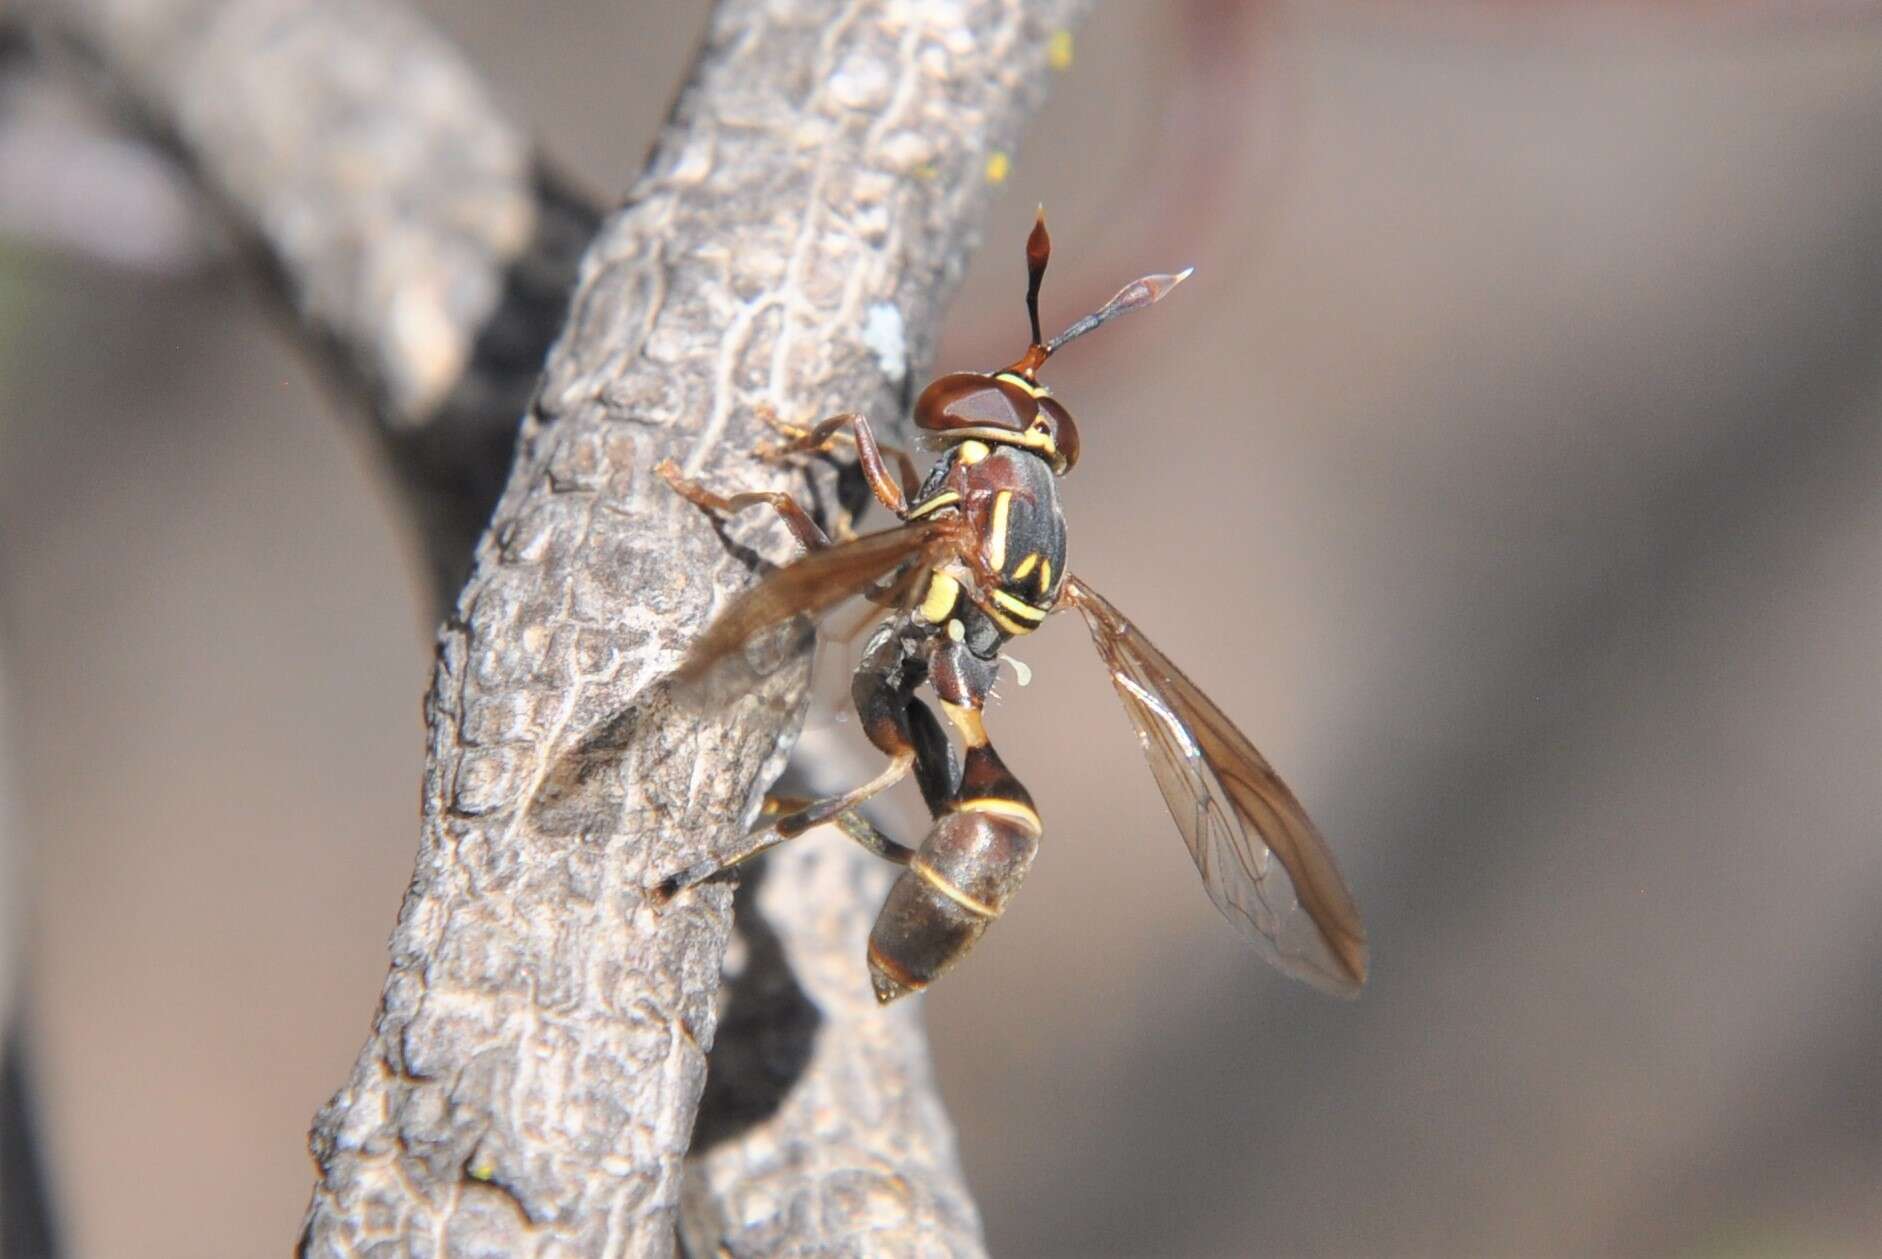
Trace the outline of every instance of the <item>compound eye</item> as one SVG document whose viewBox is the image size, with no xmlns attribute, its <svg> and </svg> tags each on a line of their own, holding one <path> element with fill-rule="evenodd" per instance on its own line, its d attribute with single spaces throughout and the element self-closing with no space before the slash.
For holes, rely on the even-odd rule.
<svg viewBox="0 0 1882 1259">
<path fill-rule="evenodd" d="M 1024 430 L 1036 412 L 1036 405 L 1023 391 L 981 373 L 961 372 L 942 376 L 926 387 L 916 403 L 914 420 L 919 428 L 933 433 L 970 428 L 991 428 L 1018 432 Z"/>
<path fill-rule="evenodd" d="M 1032 430 L 1043 432 L 1051 438 L 1057 455 L 1057 471 L 1062 474 L 1069 471 L 1077 461 L 1081 448 L 1076 424 L 1069 411 L 1051 397 L 1043 397 L 1038 400 L 1039 413 L 1032 423 Z"/>
</svg>

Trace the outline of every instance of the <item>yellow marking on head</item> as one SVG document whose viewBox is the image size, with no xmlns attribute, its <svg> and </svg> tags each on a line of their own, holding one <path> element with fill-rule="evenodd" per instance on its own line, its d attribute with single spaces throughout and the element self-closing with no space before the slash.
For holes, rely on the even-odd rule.
<svg viewBox="0 0 1882 1259">
<path fill-rule="evenodd" d="M 961 443 L 957 449 L 957 458 L 960 463 L 970 465 L 985 459 L 991 451 L 989 446 L 985 443 L 977 440 L 969 440 Z"/>
<path fill-rule="evenodd" d="M 1050 389 L 1015 373 L 1005 371 L 996 374 L 996 379 L 1009 383 L 1021 389 L 1034 399 L 1049 396 Z"/>
<path fill-rule="evenodd" d="M 956 812 L 967 812 L 984 813 L 1010 818 L 1028 826 L 1035 837 L 1043 834 L 1043 825 L 1036 811 L 1024 803 L 997 797 L 980 797 L 958 801 L 953 807 Z"/>
<path fill-rule="evenodd" d="M 1039 552 L 1032 552 L 1012 571 L 1011 578 L 1015 581 L 1023 581 L 1041 561 L 1042 557 Z"/>
<path fill-rule="evenodd" d="M 931 574 L 927 591 L 918 611 L 923 618 L 933 624 L 940 624 L 948 619 L 956 606 L 960 591 L 959 581 L 940 570 Z"/>
<path fill-rule="evenodd" d="M 1031 429 L 1019 431 L 988 426 L 976 426 L 969 428 L 950 430 L 947 435 L 948 439 L 979 438 L 995 444 L 1015 446 L 1043 454 L 1058 472 L 1064 471 L 1055 440 L 1047 433 Z"/>
<path fill-rule="evenodd" d="M 957 643 L 963 642 L 965 637 L 964 624 L 957 618 L 948 620 L 946 632 L 950 641 Z"/>
<path fill-rule="evenodd" d="M 930 867 L 919 854 L 910 864 L 910 868 L 925 882 L 950 900 L 975 916 L 991 919 L 999 917 L 998 910 L 968 895 Z"/>
<path fill-rule="evenodd" d="M 1048 41 L 1046 58 L 1049 68 L 1056 71 L 1066 71 L 1073 63 L 1074 48 L 1073 37 L 1071 30 L 1062 28 L 1053 32 Z"/>
<path fill-rule="evenodd" d="M 1012 164 L 1009 155 L 1003 151 L 996 150 L 987 157 L 984 168 L 984 178 L 989 185 L 998 185 L 1004 182 L 1010 173 Z"/>
<path fill-rule="evenodd" d="M 960 734 L 964 743 L 970 748 L 985 746 L 988 742 L 980 710 L 956 705 L 943 700 L 942 705 L 944 713 Z"/>
<path fill-rule="evenodd" d="M 1042 557 L 1042 561 L 1037 588 L 1042 596 L 1048 592 L 1051 588 L 1052 566 L 1049 558 Z"/>
<path fill-rule="evenodd" d="M 992 507 L 988 558 L 991 569 L 997 572 L 1004 568 L 1010 511 L 1013 494 L 1012 490 L 1002 490 L 997 493 Z"/>
<path fill-rule="evenodd" d="M 992 592 L 992 598 L 1000 607 L 1016 616 L 1035 622 L 1042 622 L 1048 614 L 1047 610 L 1039 608 L 1020 599 L 1006 591 L 997 589 Z"/>
<path fill-rule="evenodd" d="M 905 518 L 911 520 L 958 502 L 960 497 L 958 492 L 950 490 L 939 494 L 911 508 Z"/>
</svg>

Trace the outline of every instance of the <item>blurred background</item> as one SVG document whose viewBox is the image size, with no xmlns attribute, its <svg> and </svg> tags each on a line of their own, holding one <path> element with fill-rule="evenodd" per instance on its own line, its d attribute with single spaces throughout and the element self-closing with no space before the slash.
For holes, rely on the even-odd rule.
<svg viewBox="0 0 1882 1259">
<path fill-rule="evenodd" d="M 965 1166 L 999 1256 L 1882 1254 L 1882 16 L 1870 5 L 1256 5 L 1188 0 L 1102 6 L 1009 177 L 937 366 L 984 368 L 1013 357 L 1022 334 L 1020 244 L 1035 202 L 1048 204 L 1057 246 L 1045 322 L 1061 327 L 1138 272 L 1198 265 L 1177 299 L 1067 352 L 1050 379 L 1080 418 L 1087 453 L 1065 489 L 1076 569 L 1134 618 L 1248 730 L 1318 816 L 1368 917 L 1375 972 L 1361 1001 L 1336 1003 L 1264 969 L 1210 907 L 1079 625 L 1057 621 L 1017 651 L 1038 672 L 989 721 L 1050 827 L 1024 895 L 926 1011 Z M 419 561 L 350 403 L 328 391 L 159 165 L 113 149 L 112 231 L 77 249 L 18 172 L 34 168 L 15 96 L 1 121 L 0 560 L 14 906 L 24 905 L 31 1064 L 62 1232 L 71 1256 L 249 1256 L 290 1246 L 312 1181 L 303 1133 L 358 1053 L 386 971 L 385 942 L 411 871 L 430 629 Z M 634 175 L 702 30 L 703 4 L 563 3 L 548 22 L 520 7 L 424 0 L 578 185 L 614 200 Z"/>
</svg>

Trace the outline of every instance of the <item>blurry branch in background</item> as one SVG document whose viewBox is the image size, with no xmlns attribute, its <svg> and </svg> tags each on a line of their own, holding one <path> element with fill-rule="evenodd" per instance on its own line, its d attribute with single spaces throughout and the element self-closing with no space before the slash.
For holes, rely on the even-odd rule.
<svg viewBox="0 0 1882 1259">
<path fill-rule="evenodd" d="M 24 28 L 8 25 L 0 14 L 0 238 L 153 276 L 183 276 L 201 271 L 214 255 L 195 191 L 176 162 L 148 142 L 101 118 L 92 101 L 74 90 L 69 76 L 54 73 L 35 56 Z"/>
<path fill-rule="evenodd" d="M 51 1259 L 60 1253 L 54 1233 L 39 1119 L 31 1085 L 24 1024 L 22 947 L 25 937 L 23 884 L 26 871 L 25 853 L 18 826 L 13 768 L 11 714 L 4 660 L 0 660 L 0 1259 Z"/>
<path fill-rule="evenodd" d="M 760 402 L 796 419 L 853 407 L 900 418 L 990 194 L 989 177 L 1043 95 L 1051 43 L 1085 8 L 1081 0 L 971 0 L 953 7 L 720 3 L 687 86 L 627 207 L 595 231 L 594 214 L 543 176 L 519 128 L 496 110 L 469 67 L 415 16 L 382 0 L 152 0 L 136 5 L 76 0 L 28 10 L 42 39 L 77 53 L 119 105 L 173 149 L 261 251 L 309 339 L 325 347 L 372 402 L 389 457 L 412 496 L 442 584 L 505 486 L 438 648 L 418 865 L 392 942 L 393 964 L 371 1035 L 350 1079 L 318 1117 L 312 1142 L 320 1174 L 304 1229 L 304 1254 L 347 1255 L 380 1243 L 444 1253 L 665 1254 L 681 1220 L 694 1253 L 769 1253 L 861 1245 L 872 1253 L 979 1253 L 979 1229 L 934 1087 L 916 1005 L 875 1009 L 859 947 L 887 879 L 859 852 L 788 854 L 740 897 L 744 963 L 720 1023 L 719 976 L 733 916 L 728 888 L 706 885 L 656 916 L 639 890 L 654 877 L 735 842 L 747 804 L 783 763 L 802 696 L 803 670 L 787 667 L 725 712 L 673 711 L 657 685 L 723 597 L 793 550 L 774 523 L 743 519 L 716 529 L 647 475 L 666 456 L 710 481 L 804 490 L 803 473 L 751 460 Z M 824 504 L 837 489 L 824 469 L 813 487 Z"/>
<path fill-rule="evenodd" d="M 561 319 L 580 255 L 600 217 L 542 170 L 520 126 L 500 110 L 473 69 L 429 27 L 403 7 L 360 0 L 240 0 L 219 4 L 150 0 L 134 5 L 71 0 L 22 6 L 39 46 L 95 83 L 118 115 L 179 163 L 221 207 L 240 244 L 255 250 L 270 286 L 293 313 L 302 334 L 370 404 L 389 465 L 415 511 L 441 608 L 454 599 L 508 468 L 517 423 Z M 128 151 L 115 164 L 93 163 L 100 180 L 155 179 Z M 103 157 L 108 140 L 92 136 L 83 152 Z M 31 150 L 29 130 L 14 147 Z M 65 150 L 67 184 L 74 149 Z"/>
</svg>

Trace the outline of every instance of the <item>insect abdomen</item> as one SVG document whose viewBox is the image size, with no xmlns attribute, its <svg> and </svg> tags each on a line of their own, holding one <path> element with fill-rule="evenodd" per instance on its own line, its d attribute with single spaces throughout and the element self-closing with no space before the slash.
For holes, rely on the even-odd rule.
<svg viewBox="0 0 1882 1259">
<path fill-rule="evenodd" d="M 1040 831 L 1035 820 L 970 808 L 940 817 L 911 863 L 895 883 L 874 925 L 869 941 L 868 964 L 877 998 L 882 1004 L 925 987 L 965 956 L 1020 885 L 1037 852 Z"/>
</svg>

